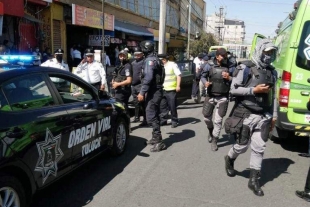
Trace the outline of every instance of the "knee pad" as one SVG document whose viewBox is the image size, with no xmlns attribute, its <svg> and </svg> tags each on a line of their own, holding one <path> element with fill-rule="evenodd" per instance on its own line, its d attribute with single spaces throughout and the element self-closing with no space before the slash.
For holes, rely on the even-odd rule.
<svg viewBox="0 0 310 207">
<path fill-rule="evenodd" d="M 250 138 L 250 127 L 246 125 L 242 125 L 241 133 L 239 135 L 237 139 L 237 143 L 240 145 L 246 145 L 248 142 Z"/>
<path fill-rule="evenodd" d="M 268 141 L 270 129 L 271 123 L 271 121 L 267 121 L 263 123 L 261 127 L 261 138 L 266 142 Z"/>
<path fill-rule="evenodd" d="M 218 112 L 219 116 L 223 118 L 226 114 L 228 107 L 228 101 L 226 101 L 221 103 L 220 102 Z"/>
<path fill-rule="evenodd" d="M 210 99 L 205 100 L 205 101 L 203 105 L 202 113 L 204 117 L 208 117 L 212 116 L 213 111 L 215 106 L 207 101 Z"/>
</svg>

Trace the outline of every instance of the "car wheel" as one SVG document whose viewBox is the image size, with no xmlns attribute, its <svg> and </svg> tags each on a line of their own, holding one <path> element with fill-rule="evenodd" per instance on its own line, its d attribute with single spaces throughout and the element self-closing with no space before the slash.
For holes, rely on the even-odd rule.
<svg viewBox="0 0 310 207">
<path fill-rule="evenodd" d="M 112 154 L 115 155 L 119 155 L 124 152 L 126 145 L 127 140 L 129 135 L 129 132 L 128 125 L 125 120 L 121 118 L 117 120 L 117 123 L 113 133 L 113 144 L 111 150 Z"/>
<path fill-rule="evenodd" d="M 26 201 L 25 192 L 21 183 L 15 178 L 11 176 L 0 174 L 0 206 L 7 207 L 25 207 L 26 205 Z"/>
</svg>

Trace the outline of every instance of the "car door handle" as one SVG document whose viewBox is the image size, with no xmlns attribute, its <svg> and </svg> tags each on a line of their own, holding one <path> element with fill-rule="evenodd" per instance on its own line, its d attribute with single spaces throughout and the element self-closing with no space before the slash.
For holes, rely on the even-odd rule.
<svg viewBox="0 0 310 207">
<path fill-rule="evenodd" d="M 308 91 L 301 91 L 301 95 L 304 96 L 309 96 L 310 94 Z"/>
<path fill-rule="evenodd" d="M 18 139 L 23 137 L 28 131 L 26 130 L 22 130 L 24 129 L 18 128 L 17 127 L 12 130 L 14 131 L 11 131 L 7 132 L 6 136 L 9 138 L 14 138 Z"/>
</svg>

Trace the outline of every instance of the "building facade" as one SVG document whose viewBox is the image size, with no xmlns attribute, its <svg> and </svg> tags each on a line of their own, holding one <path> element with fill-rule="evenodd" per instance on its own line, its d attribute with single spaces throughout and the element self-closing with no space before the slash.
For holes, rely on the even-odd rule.
<svg viewBox="0 0 310 207">
<path fill-rule="evenodd" d="M 144 40 L 152 40 L 158 43 L 159 29 L 160 1 L 146 0 L 103 0 L 85 0 L 0 0 L 4 6 L 3 23 L 1 26 L 3 31 L 0 37 L 0 41 L 7 39 L 12 50 L 17 53 L 27 53 L 31 54 L 33 49 L 38 45 L 42 51 L 46 48 L 50 48 L 51 52 L 61 47 L 65 52 L 65 58 L 70 63 L 70 49 L 74 44 L 82 50 L 89 46 L 93 46 L 96 50 L 102 48 L 102 40 L 105 46 L 105 50 L 113 61 L 115 48 L 118 47 L 120 50 L 126 47 L 130 49 L 137 45 Z M 186 48 L 188 27 L 188 9 L 190 1 L 191 3 L 191 12 L 190 17 L 191 21 L 190 28 L 191 37 L 193 38 L 195 33 L 203 30 L 205 15 L 205 2 L 202 0 L 167 0 L 166 11 L 166 51 L 172 53 L 177 53 L 182 54 Z M 104 26 L 104 37 L 102 37 L 102 29 Z"/>
</svg>

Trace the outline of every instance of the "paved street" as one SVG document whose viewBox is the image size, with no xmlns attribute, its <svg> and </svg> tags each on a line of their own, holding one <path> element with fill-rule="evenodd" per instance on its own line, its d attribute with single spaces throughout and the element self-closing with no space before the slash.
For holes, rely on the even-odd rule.
<svg viewBox="0 0 310 207">
<path fill-rule="evenodd" d="M 207 130 L 201 114 L 201 104 L 195 104 L 190 100 L 179 108 L 180 126 L 172 129 L 169 125 L 162 127 L 163 137 L 168 148 L 164 151 L 157 153 L 150 153 L 150 147 L 143 144 L 151 136 L 151 128 L 138 128 L 136 123 L 131 126 L 133 130 L 125 153 L 121 156 L 116 158 L 104 155 L 97 158 L 37 195 L 32 206 L 37 207 L 41 206 L 74 207 L 86 206 L 91 207 L 179 207 L 221 207 L 225 206 L 236 207 L 289 207 L 293 206 L 302 207 L 308 206 L 310 204 L 295 196 L 295 190 L 302 190 L 304 186 L 309 163 L 309 159 L 298 156 L 298 154 L 307 151 L 308 139 L 298 138 L 279 143 L 268 141 L 263 166 L 263 173 L 260 182 L 265 193 L 265 197 L 257 197 L 247 187 L 249 175 L 249 163 L 250 151 L 239 157 L 234 165 L 238 173 L 233 179 L 227 176 L 224 169 L 224 156 L 228 151 L 233 141 L 224 135 L 219 142 L 219 150 L 215 152 L 210 151 L 210 145 L 207 140 Z"/>
</svg>

